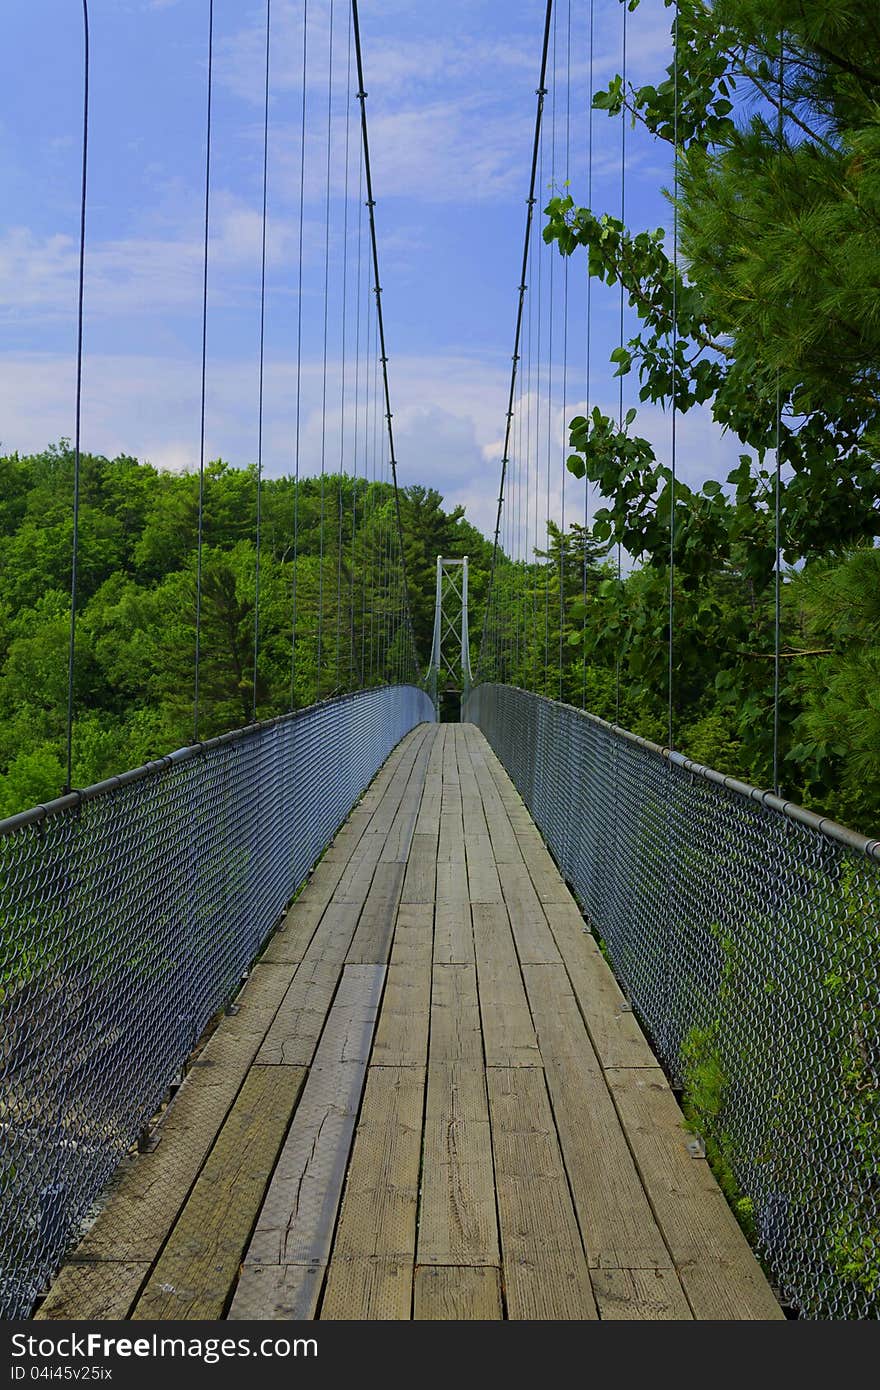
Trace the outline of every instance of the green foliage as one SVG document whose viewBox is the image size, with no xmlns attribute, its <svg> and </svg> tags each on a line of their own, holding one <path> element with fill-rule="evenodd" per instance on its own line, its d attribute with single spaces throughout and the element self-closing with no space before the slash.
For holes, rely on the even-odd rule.
<svg viewBox="0 0 880 1390">
<path fill-rule="evenodd" d="M 638 430 L 638 405 L 630 407 L 622 424 L 597 408 L 570 421 L 570 472 L 592 483 L 601 497 L 590 538 L 598 545 L 625 547 L 637 568 L 620 586 L 609 568 L 567 607 L 569 659 L 581 658 L 583 692 L 597 665 L 614 672 L 614 690 L 602 689 L 596 711 L 666 743 L 669 550 L 674 520 L 673 736 L 686 754 L 759 785 L 769 784 L 772 758 L 774 525 L 777 401 L 781 404 L 781 538 L 785 571 L 782 600 L 781 779 L 786 794 L 872 833 L 880 828 L 880 584 L 880 328 L 880 34 L 874 0 L 830 6 L 817 0 L 679 0 L 670 16 L 678 60 L 653 82 L 637 88 L 617 74 L 595 98 L 596 110 L 638 123 L 666 146 L 677 171 L 678 260 L 671 256 L 667 228 L 632 229 L 605 211 L 581 206 L 567 190 L 549 201 L 543 237 L 565 256 L 585 254 L 590 276 L 625 290 L 638 330 L 610 355 L 616 373 L 637 378 L 639 401 L 687 412 L 701 406 L 743 445 L 739 460 L 724 482 L 710 479 L 697 490 L 678 478 L 672 512 L 671 471 Z"/>
<path fill-rule="evenodd" d="M 325 477 L 323 559 L 319 480 L 302 479 L 296 500 L 291 478 L 263 480 L 259 652 L 254 690 L 254 636 L 256 472 L 215 461 L 206 470 L 201 622 L 200 735 L 205 738 L 251 720 L 255 695 L 257 717 L 270 717 L 344 690 L 413 675 L 406 638 L 391 486 L 338 475 Z M 85 786 L 191 742 L 195 635 L 198 478 L 164 473 L 124 456 L 113 460 L 84 454 L 81 475 L 81 518 L 75 692 L 74 785 Z M 70 601 L 72 454 L 64 441 L 36 456 L 0 456 L 0 817 L 56 796 L 62 791 Z M 418 642 L 427 654 L 433 619 L 433 570 L 437 553 L 472 555 L 477 575 L 471 598 L 479 609 L 490 547 L 457 508 L 446 514 L 438 492 L 415 487 L 401 498 Z M 297 642 L 293 663 L 294 594 Z"/>
<path fill-rule="evenodd" d="M 702 404 L 749 449 L 727 480 L 735 495 L 678 488 L 676 561 L 689 576 L 732 561 L 764 589 L 772 572 L 767 456 L 775 451 L 778 390 L 783 414 L 779 451 L 786 469 L 781 501 L 784 554 L 789 563 L 880 534 L 880 316 L 875 288 L 880 280 L 880 48 L 873 0 L 830 6 L 822 0 L 677 0 L 673 30 L 679 60 L 657 84 L 636 88 L 617 75 L 595 100 L 596 108 L 640 122 L 659 140 L 675 146 L 680 263 L 669 258 L 664 228 L 632 232 L 617 219 L 578 205 L 570 194 L 550 200 L 544 237 L 567 256 L 584 247 L 591 275 L 609 284 L 621 283 L 640 324 L 638 334 L 611 354 L 617 374 L 638 373 L 640 401 L 675 403 L 682 413 Z M 637 557 L 663 564 L 669 542 L 668 472 L 647 440 L 629 432 L 636 417 L 631 410 L 623 427 L 597 410 L 571 422 L 572 471 L 595 482 L 608 504 L 596 517 L 600 527 Z"/>
</svg>

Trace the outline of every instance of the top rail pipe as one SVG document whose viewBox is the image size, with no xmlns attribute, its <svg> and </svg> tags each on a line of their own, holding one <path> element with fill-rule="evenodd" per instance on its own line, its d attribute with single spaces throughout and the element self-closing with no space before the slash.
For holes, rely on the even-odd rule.
<svg viewBox="0 0 880 1390">
<path fill-rule="evenodd" d="M 216 748 L 246 740 L 272 728 L 291 723 L 321 709 L 356 699 L 363 691 L 354 691 L 325 699 L 270 719 L 253 721 L 247 725 L 203 741 L 184 746 L 166 755 L 82 789 L 75 789 L 48 802 L 40 804 L 0 820 L 0 838 L 97 799 L 132 784 L 155 775 L 165 769 L 190 761 Z M 392 683 L 385 687 L 369 687 L 369 689 L 396 688 L 397 683 Z"/>
<path fill-rule="evenodd" d="M 781 797 L 768 790 L 763 790 L 688 758 L 684 754 L 649 740 L 585 710 L 515 686 L 505 687 L 540 701 L 547 705 L 562 708 L 655 756 L 661 757 L 691 774 L 721 787 L 745 799 L 756 802 L 873 860 L 880 863 L 880 838 L 866 836 L 827 817 L 811 811 L 797 803 Z M 0 834 L 4 826 L 0 822 Z"/>
</svg>

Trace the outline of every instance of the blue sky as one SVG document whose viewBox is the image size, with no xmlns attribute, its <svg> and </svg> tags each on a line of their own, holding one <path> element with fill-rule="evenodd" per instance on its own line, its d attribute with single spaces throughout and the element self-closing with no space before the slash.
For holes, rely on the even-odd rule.
<svg viewBox="0 0 880 1390">
<path fill-rule="evenodd" d="M 494 524 L 545 0 L 360 0 L 384 305 L 401 482 L 434 485 L 487 532 Z M 193 468 L 198 460 L 202 192 L 208 0 L 91 0 L 92 83 L 83 447 L 108 454 L 125 451 L 169 469 Z M 4 12 L 0 174 L 5 195 L 0 220 L 0 448 L 31 451 L 72 432 L 81 83 L 80 0 L 31 0 Z M 264 0 L 215 0 L 215 81 L 208 344 L 207 452 L 244 465 L 256 456 Z M 292 469 L 297 290 L 302 0 L 273 0 L 264 466 L 272 476 Z M 347 85 L 348 5 L 335 0 L 328 396 L 333 405 L 323 438 L 328 466 L 352 460 L 354 407 L 341 403 L 342 259 L 346 205 L 349 249 L 347 337 L 349 397 L 359 210 L 355 78 Z M 329 0 L 310 0 L 305 218 L 302 472 L 320 468 L 323 340 L 323 267 Z M 586 201 L 588 0 L 557 0 L 555 84 L 547 99 L 542 183 L 563 181 L 567 113 L 572 192 Z M 580 256 L 568 266 L 568 368 L 562 357 L 563 267 L 554 257 L 553 403 L 539 422 L 536 368 L 529 405 L 536 440 L 549 433 L 551 512 L 560 514 L 565 418 L 582 409 L 585 397 L 585 262 Z M 659 187 L 670 179 L 668 154 L 634 130 L 628 138 L 628 220 L 635 227 L 669 222 Z M 628 72 L 636 83 L 659 77 L 668 59 L 669 13 L 660 0 L 645 0 L 628 21 Z M 692 417 L 682 428 L 682 471 L 691 481 L 723 474 L 733 451 L 705 417 Z M 594 208 L 617 212 L 620 198 L 620 124 L 594 115 Z M 616 294 L 595 293 L 591 398 L 608 407 L 617 399 L 607 360 L 617 336 Z M 620 67 L 622 10 L 617 0 L 594 0 L 594 70 L 597 88 Z M 537 335 L 537 280 L 541 277 L 544 387 L 549 373 L 550 251 L 531 272 L 532 333 Z M 656 410 L 639 419 L 646 433 L 663 445 L 669 422 Z M 583 485 L 565 481 L 567 513 L 583 510 Z M 347 105 L 351 116 L 348 197 L 343 173 Z M 566 62 L 571 12 L 571 69 Z"/>
</svg>

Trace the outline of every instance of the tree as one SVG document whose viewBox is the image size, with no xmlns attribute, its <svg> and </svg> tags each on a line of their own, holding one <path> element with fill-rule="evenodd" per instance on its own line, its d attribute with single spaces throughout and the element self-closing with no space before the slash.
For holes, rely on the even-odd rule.
<svg viewBox="0 0 880 1390">
<path fill-rule="evenodd" d="M 684 572 L 737 556 L 760 588 L 769 582 L 774 560 L 768 517 L 771 498 L 768 469 L 777 441 L 777 391 L 781 410 L 780 455 L 790 472 L 781 489 L 784 557 L 791 562 L 880 535 L 880 319 L 876 289 L 880 276 L 880 20 L 873 0 L 830 6 L 819 0 L 678 0 L 675 36 L 679 64 L 661 82 L 636 89 L 619 75 L 594 99 L 597 107 L 644 124 L 659 140 L 677 144 L 681 271 L 666 252 L 664 228 L 633 233 L 614 218 L 576 205 L 571 195 L 552 199 L 544 234 L 566 256 L 582 245 L 589 252 L 589 273 L 611 284 L 621 281 L 642 327 L 614 356 L 619 374 L 638 370 L 641 401 L 674 403 L 681 412 L 702 404 L 749 449 L 728 479 L 737 491 L 728 505 L 716 481 L 697 495 L 678 487 L 676 560 Z M 572 422 L 572 471 L 597 483 L 609 504 L 598 514 L 599 534 L 612 535 L 638 557 L 664 564 L 669 528 L 668 472 L 646 440 L 630 432 L 638 412 L 630 410 L 623 429 L 598 411 Z M 694 543 L 694 527 L 702 527 L 709 547 Z"/>
</svg>

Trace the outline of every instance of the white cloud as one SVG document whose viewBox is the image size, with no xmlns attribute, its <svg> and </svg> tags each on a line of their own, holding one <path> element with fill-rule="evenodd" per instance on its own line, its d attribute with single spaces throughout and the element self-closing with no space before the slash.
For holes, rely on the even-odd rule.
<svg viewBox="0 0 880 1390">
<path fill-rule="evenodd" d="M 507 396 L 506 368 L 463 356 L 394 358 L 392 406 L 401 486 L 418 483 L 438 489 L 448 505 L 465 504 L 469 519 L 489 536 L 494 531 L 501 450 L 497 427 Z M 173 472 L 198 465 L 199 375 L 194 360 L 95 356 L 87 359 L 84 383 L 83 447 L 110 455 L 126 452 Z M 33 355 L 0 360 L 0 436 L 3 450 L 36 451 L 73 431 L 73 369 L 70 359 Z M 253 462 L 256 454 L 257 394 L 256 363 L 248 359 L 209 366 L 206 457 L 222 456 L 238 466 Z M 264 466 L 269 476 L 292 472 L 294 461 L 295 365 L 287 361 L 268 363 L 265 384 Z M 740 445 L 722 434 L 705 412 L 694 412 L 678 420 L 680 477 L 694 487 L 710 476 L 722 479 L 735 463 Z M 320 471 L 323 379 L 320 362 L 305 362 L 302 379 L 301 470 L 305 476 Z M 583 402 L 569 402 L 564 410 L 557 404 L 552 415 L 550 516 L 560 520 L 566 421 L 583 410 Z M 327 472 L 338 468 L 342 446 L 340 427 L 340 363 L 328 363 L 327 412 L 324 446 Z M 670 421 L 657 406 L 641 409 L 634 428 L 652 440 L 661 456 L 668 452 Z M 515 513 L 523 518 L 524 482 L 514 461 L 510 471 L 505 536 Z M 569 519 L 583 515 L 583 483 L 565 474 L 566 512 Z M 345 418 L 345 467 L 353 472 L 354 419 L 350 403 Z M 538 512 L 539 540 L 544 534 L 546 463 L 543 453 Z M 358 472 L 364 472 L 364 425 L 360 415 Z M 386 466 L 387 446 L 380 430 L 379 469 Z M 531 486 L 530 546 L 534 537 L 534 478 Z M 603 408 L 615 411 L 615 403 L 599 401 Z"/>
<path fill-rule="evenodd" d="M 175 236 L 137 235 L 87 243 L 85 270 L 85 305 L 87 318 L 144 313 L 152 315 L 191 308 L 201 300 L 204 245 L 190 225 Z M 39 236 L 27 227 L 12 227 L 0 236 L 0 318 L 35 324 L 46 319 L 67 318 L 75 314 L 79 250 L 77 240 L 61 233 Z M 211 305 L 230 303 L 236 298 L 235 273 L 244 270 L 255 274 L 261 258 L 262 214 L 228 191 L 218 190 L 212 200 L 209 270 Z M 268 224 L 267 263 L 273 268 L 291 265 L 295 258 L 299 233 L 292 220 L 273 216 Z M 308 222 L 305 239 L 305 260 L 315 261 L 320 239 L 317 224 Z"/>
</svg>

